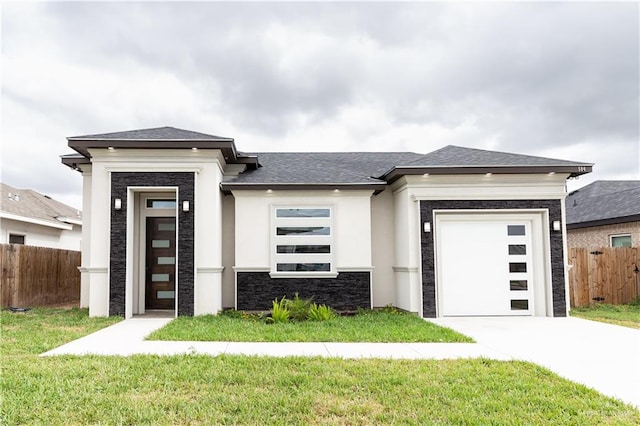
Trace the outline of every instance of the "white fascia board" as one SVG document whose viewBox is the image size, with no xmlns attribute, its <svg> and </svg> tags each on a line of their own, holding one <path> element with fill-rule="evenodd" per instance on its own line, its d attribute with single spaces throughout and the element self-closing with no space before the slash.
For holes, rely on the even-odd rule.
<svg viewBox="0 0 640 426">
<path fill-rule="evenodd" d="M 370 189 L 348 189 L 336 191 L 323 189 L 315 190 L 273 190 L 268 193 L 269 189 L 265 186 L 265 190 L 238 190 L 230 189 L 230 191 L 235 198 L 247 197 L 260 198 L 286 198 L 297 197 L 312 200 L 316 200 L 319 198 L 326 198 L 328 197 L 341 198 L 362 197 L 369 198 L 373 195 L 374 191 Z M 324 202 L 322 201 L 312 201 L 315 202 Z"/>
<path fill-rule="evenodd" d="M 68 223 L 69 224 L 82 226 L 82 221 L 81 219 L 66 217 L 60 216 L 55 218 L 57 219 L 57 220 L 64 223 Z"/>
<path fill-rule="evenodd" d="M 40 219 L 32 218 L 27 217 L 6 212 L 0 210 L 0 218 L 19 221 L 27 223 L 30 223 L 53 228 L 65 230 L 73 230 L 73 225 L 60 222 L 56 222 L 48 221 Z"/>
</svg>

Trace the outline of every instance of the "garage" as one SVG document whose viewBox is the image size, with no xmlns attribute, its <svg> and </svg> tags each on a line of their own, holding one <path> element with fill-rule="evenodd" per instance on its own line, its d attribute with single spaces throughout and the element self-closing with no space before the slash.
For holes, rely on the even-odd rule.
<svg viewBox="0 0 640 426">
<path fill-rule="evenodd" d="M 545 295 L 544 241 L 541 224 L 543 216 L 539 213 L 459 213 L 444 212 L 436 214 L 436 248 L 437 295 L 439 316 L 493 316 L 546 315 Z"/>
</svg>

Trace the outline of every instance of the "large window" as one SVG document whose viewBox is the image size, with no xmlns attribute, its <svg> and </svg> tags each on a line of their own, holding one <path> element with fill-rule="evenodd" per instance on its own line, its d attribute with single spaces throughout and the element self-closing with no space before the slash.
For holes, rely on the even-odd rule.
<svg viewBox="0 0 640 426">
<path fill-rule="evenodd" d="M 332 212 L 330 208 L 324 207 L 306 207 L 302 208 L 284 207 L 276 207 L 274 214 L 273 245 L 273 260 L 272 272 L 284 274 L 294 274 L 309 275 L 330 273 L 334 270 L 333 263 L 332 237 L 333 233 L 332 224 Z"/>
<path fill-rule="evenodd" d="M 610 243 L 611 247 L 631 247 L 632 245 L 632 241 L 631 236 L 630 234 L 627 234 L 623 235 L 614 235 L 610 236 Z"/>
</svg>

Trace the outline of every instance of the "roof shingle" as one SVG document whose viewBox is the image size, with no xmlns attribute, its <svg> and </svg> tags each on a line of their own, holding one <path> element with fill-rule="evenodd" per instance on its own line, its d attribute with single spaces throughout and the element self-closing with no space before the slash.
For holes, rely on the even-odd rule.
<svg viewBox="0 0 640 426">
<path fill-rule="evenodd" d="M 566 200 L 566 208 L 567 226 L 573 228 L 598 225 L 598 221 L 605 221 L 609 223 L 622 222 L 627 222 L 631 220 L 640 220 L 640 180 L 620 181 L 608 181 L 600 180 L 592 183 L 569 194 Z"/>
</svg>

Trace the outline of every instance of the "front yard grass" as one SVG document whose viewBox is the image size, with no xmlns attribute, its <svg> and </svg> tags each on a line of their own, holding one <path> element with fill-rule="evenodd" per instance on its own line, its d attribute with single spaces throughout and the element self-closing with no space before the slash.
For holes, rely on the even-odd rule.
<svg viewBox="0 0 640 426">
<path fill-rule="evenodd" d="M 267 324 L 263 321 L 247 316 L 241 318 L 237 315 L 224 314 L 215 316 L 209 315 L 194 317 L 180 317 L 150 335 L 147 340 L 208 341 L 295 342 L 474 342 L 471 338 L 444 327 L 425 321 L 415 315 L 391 309 L 373 311 L 362 311 L 353 316 L 342 316 L 326 321 L 310 321 Z"/>
<path fill-rule="evenodd" d="M 198 355 L 113 357 L 73 356 L 39 358 L 37 354 L 108 324 L 115 320 L 88 318 L 85 310 L 20 314 L 1 312 L 2 372 L 0 379 L 0 425 L 25 424 L 69 425 L 80 424 L 373 424 L 554 424 L 589 425 L 640 424 L 640 411 L 585 387 L 563 379 L 545 369 L 526 362 L 508 362 L 485 360 L 351 360 L 295 357 L 281 358 L 230 356 L 211 357 Z"/>
<path fill-rule="evenodd" d="M 633 328 L 640 329 L 640 302 L 635 302 L 631 304 L 621 305 L 598 304 L 588 307 L 572 308 L 570 314 L 576 317 L 613 324 Z"/>
</svg>

